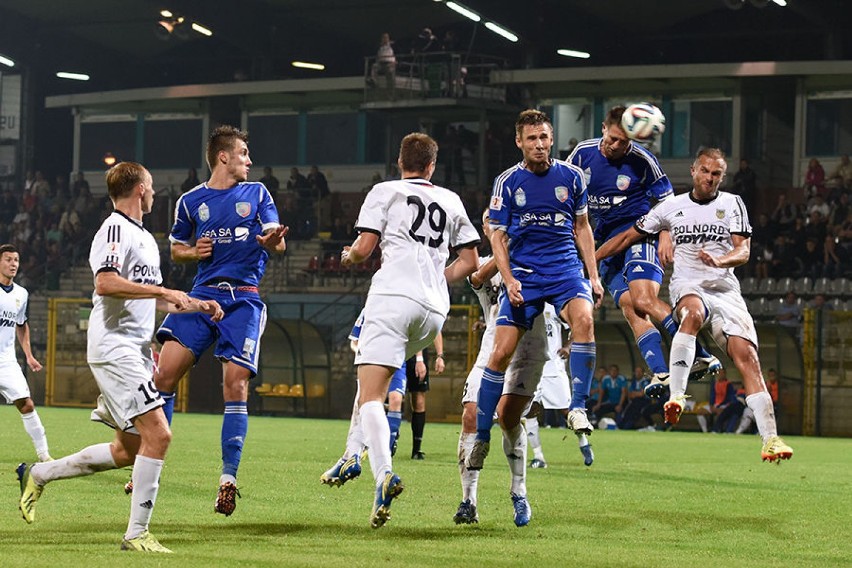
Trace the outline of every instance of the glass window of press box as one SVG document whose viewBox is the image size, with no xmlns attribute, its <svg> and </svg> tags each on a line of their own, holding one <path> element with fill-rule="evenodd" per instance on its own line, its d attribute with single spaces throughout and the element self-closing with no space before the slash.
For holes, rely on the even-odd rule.
<svg viewBox="0 0 852 568">
<path fill-rule="evenodd" d="M 811 96 L 807 102 L 806 115 L 806 146 L 805 153 L 809 156 L 836 156 L 852 153 L 852 93 L 847 92 L 838 94 L 832 93 Z"/>
</svg>

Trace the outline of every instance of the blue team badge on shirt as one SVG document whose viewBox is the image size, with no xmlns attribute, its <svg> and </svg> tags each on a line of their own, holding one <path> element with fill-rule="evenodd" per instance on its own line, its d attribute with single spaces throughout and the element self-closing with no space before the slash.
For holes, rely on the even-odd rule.
<svg viewBox="0 0 852 568">
<path fill-rule="evenodd" d="M 525 193 L 522 188 L 518 188 L 514 196 L 516 205 L 522 208 L 526 203 L 526 198 Z"/>
<path fill-rule="evenodd" d="M 555 189 L 555 196 L 559 201 L 564 203 L 568 199 L 569 193 L 568 188 L 563 186 L 557 186 Z"/>
<path fill-rule="evenodd" d="M 237 202 L 235 206 L 237 214 L 243 218 L 247 217 L 251 212 L 251 204 L 247 202 Z"/>
<path fill-rule="evenodd" d="M 199 219 L 203 222 L 209 221 L 209 209 L 206 203 L 202 203 L 198 209 L 198 213 Z"/>
<path fill-rule="evenodd" d="M 626 175 L 617 175 L 616 185 L 619 190 L 624 191 L 628 189 L 630 185 L 630 177 Z"/>
</svg>

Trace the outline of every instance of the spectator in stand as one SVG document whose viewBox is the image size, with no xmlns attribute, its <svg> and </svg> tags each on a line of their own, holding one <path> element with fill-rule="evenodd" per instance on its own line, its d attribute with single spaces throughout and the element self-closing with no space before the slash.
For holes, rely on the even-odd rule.
<svg viewBox="0 0 852 568">
<path fill-rule="evenodd" d="M 312 191 L 313 198 L 317 200 L 317 218 L 318 226 L 322 229 L 327 229 L 331 223 L 331 202 L 329 185 L 326 176 L 319 170 L 317 165 L 312 165 L 308 174 L 307 179 Z"/>
<path fill-rule="evenodd" d="M 717 417 L 732 403 L 736 400 L 736 391 L 733 384 L 728 379 L 724 368 L 714 380 L 711 385 L 709 402 L 712 415 Z"/>
<path fill-rule="evenodd" d="M 808 199 L 817 194 L 822 195 L 826 195 L 825 178 L 825 171 L 817 158 L 812 158 L 809 162 L 805 177 L 804 190 L 805 199 Z"/>
<path fill-rule="evenodd" d="M 603 378 L 601 382 L 601 397 L 598 403 L 593 407 L 592 411 L 598 421 L 605 415 L 612 413 L 615 417 L 616 422 L 619 421 L 627 400 L 627 381 L 625 377 L 620 374 L 618 365 L 610 365 L 608 375 Z"/>
<path fill-rule="evenodd" d="M 799 277 L 808 276 L 818 276 L 823 274 L 823 258 L 824 254 L 821 250 L 816 239 L 812 237 L 808 237 L 805 243 L 805 249 L 798 258 L 797 264 L 800 268 L 800 272 L 794 275 Z"/>
<path fill-rule="evenodd" d="M 180 188 L 182 194 L 196 187 L 201 183 L 198 177 L 196 168 L 190 167 L 187 173 L 187 177 L 182 183 Z"/>
<path fill-rule="evenodd" d="M 831 227 L 830 233 L 826 237 L 823 248 L 823 269 L 822 276 L 829 278 L 838 278 L 843 276 L 844 272 L 844 265 L 838 253 L 839 234 L 841 230 L 839 226 Z"/>
<path fill-rule="evenodd" d="M 844 222 L 847 217 L 850 210 L 849 203 L 849 192 L 844 191 L 839 195 L 837 199 L 830 204 L 830 212 L 828 215 L 827 224 L 831 227 L 839 226 Z"/>
<path fill-rule="evenodd" d="M 376 62 L 372 65 L 371 75 L 368 79 L 369 86 L 375 86 L 379 75 L 384 75 L 386 78 L 386 84 L 389 89 L 393 87 L 395 83 L 395 74 L 397 63 L 390 35 L 386 32 L 381 34 L 380 41 L 376 56 Z"/>
<path fill-rule="evenodd" d="M 311 193 L 311 187 L 306 177 L 299 172 L 298 168 L 292 167 L 290 173 L 290 177 L 286 185 L 288 190 L 294 191 L 297 198 L 296 207 L 294 211 L 296 217 L 295 232 L 291 226 L 291 233 L 302 239 L 309 239 L 314 235 L 315 229 L 314 199 Z"/>
<path fill-rule="evenodd" d="M 259 179 L 260 183 L 263 183 L 274 199 L 275 199 L 280 188 L 280 183 L 277 177 L 273 176 L 273 169 L 269 166 L 265 166 L 263 169 L 264 176 Z"/>
<path fill-rule="evenodd" d="M 813 310 L 821 311 L 825 308 L 827 300 L 825 294 L 819 293 L 814 296 L 814 298 L 808 303 L 807 308 Z"/>
<path fill-rule="evenodd" d="M 86 180 L 83 172 L 79 171 L 76 175 L 74 183 L 73 183 L 71 196 L 75 198 L 81 194 L 84 190 L 88 193 L 90 193 L 90 187 L 88 181 Z"/>
<path fill-rule="evenodd" d="M 41 171 L 36 171 L 34 181 L 29 192 L 38 199 L 43 199 L 48 197 L 51 189 L 49 183 L 45 178 Z"/>
<path fill-rule="evenodd" d="M 64 175 L 60 174 L 56 174 L 53 194 L 55 201 L 60 202 L 64 208 L 64 203 L 70 199 L 70 189 L 67 181 Z"/>
<path fill-rule="evenodd" d="M 779 232 L 786 235 L 792 232 L 798 213 L 796 206 L 788 202 L 786 195 L 779 195 L 776 207 L 772 215 L 772 220 L 775 224 Z"/>
<path fill-rule="evenodd" d="M 763 274 L 768 273 L 767 256 L 767 250 L 769 250 L 768 256 L 771 258 L 772 254 L 771 249 L 772 244 L 777 234 L 774 224 L 766 213 L 762 213 L 758 216 L 756 225 L 753 227 L 752 248 L 752 254 L 750 260 L 750 268 L 752 273 L 760 278 L 767 276 L 758 274 L 759 271 Z M 758 270 L 758 267 L 763 265 L 762 269 Z"/>
<path fill-rule="evenodd" d="M 833 188 L 838 188 L 852 189 L 852 161 L 851 163 L 848 153 L 841 156 L 841 162 L 826 182 L 826 187 Z"/>
<path fill-rule="evenodd" d="M 286 185 L 287 189 L 296 191 L 309 189 L 310 185 L 306 177 L 300 173 L 297 167 L 292 167 L 290 171 L 290 176 Z"/>
<path fill-rule="evenodd" d="M 798 339 L 801 324 L 802 312 L 800 304 L 799 306 L 797 295 L 792 291 L 788 291 L 782 303 L 780 303 L 776 312 L 775 319 L 777 323 L 788 331 L 792 337 Z"/>
<path fill-rule="evenodd" d="M 806 216 L 810 217 L 812 213 L 816 212 L 820 214 L 824 219 L 828 218 L 831 210 L 830 206 L 826 202 L 824 196 L 817 194 L 808 200 L 806 211 L 805 210 Z"/>
<path fill-rule="evenodd" d="M 739 195 L 742 199 L 748 212 L 752 210 L 757 188 L 757 176 L 753 169 L 751 169 L 747 159 L 743 158 L 740 162 L 739 170 L 735 174 L 733 178 L 733 184 L 729 192 Z"/>
</svg>

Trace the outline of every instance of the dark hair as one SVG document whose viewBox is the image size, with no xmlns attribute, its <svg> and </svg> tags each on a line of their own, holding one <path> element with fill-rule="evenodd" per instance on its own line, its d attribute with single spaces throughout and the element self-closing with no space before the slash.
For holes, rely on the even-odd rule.
<svg viewBox="0 0 852 568">
<path fill-rule="evenodd" d="M 552 126 L 551 121 L 547 114 L 541 111 L 533 109 L 528 109 L 519 113 L 516 123 L 516 134 L 519 139 L 522 134 L 524 126 L 537 126 L 545 123 Z"/>
<path fill-rule="evenodd" d="M 705 147 L 698 150 L 695 157 L 696 162 L 702 157 L 707 156 L 713 159 L 717 159 L 726 160 L 726 155 L 721 149 L 713 147 Z"/>
<path fill-rule="evenodd" d="M 6 253 L 18 253 L 18 249 L 12 244 L 2 244 L 4 245 L 0 245 L 0 256 L 1 256 Z"/>
<path fill-rule="evenodd" d="M 622 105 L 618 105 L 611 108 L 607 113 L 604 119 L 604 124 L 608 127 L 614 125 L 620 125 L 624 113 L 626 109 L 626 107 Z"/>
<path fill-rule="evenodd" d="M 402 169 L 407 172 L 416 172 L 421 173 L 426 171 L 429 165 L 437 161 L 438 146 L 437 142 L 429 136 L 425 134 L 416 132 L 406 135 L 403 139 L 400 146 L 399 159 Z"/>
<path fill-rule="evenodd" d="M 212 172 L 217 159 L 217 156 L 220 151 L 230 151 L 234 146 L 237 139 L 241 140 L 248 143 L 248 133 L 230 125 L 221 125 L 213 130 L 209 136 L 206 151 L 206 158 L 208 166 Z"/>
<path fill-rule="evenodd" d="M 114 201 L 121 198 L 128 197 L 136 186 L 144 181 L 146 170 L 142 165 L 134 162 L 120 162 L 109 169 L 106 173 L 106 179 L 109 197 Z"/>
</svg>

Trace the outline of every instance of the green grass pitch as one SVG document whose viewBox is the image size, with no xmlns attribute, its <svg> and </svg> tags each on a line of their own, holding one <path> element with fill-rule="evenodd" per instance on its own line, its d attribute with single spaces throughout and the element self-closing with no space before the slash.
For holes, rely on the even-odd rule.
<svg viewBox="0 0 852 568">
<path fill-rule="evenodd" d="M 252 417 L 238 482 L 242 495 L 232 518 L 212 513 L 218 479 L 220 415 L 176 415 L 173 438 L 150 531 L 177 554 L 167 556 L 120 552 L 118 547 L 127 522 L 129 500 L 122 488 L 129 475 L 123 469 L 49 484 L 38 504 L 35 523 L 27 526 L 17 510 L 18 488 L 13 467 L 35 455 L 15 409 L 6 406 L 0 414 L 0 560 L 1 566 L 104 566 L 129 563 L 141 566 L 396 566 L 603 566 L 626 567 L 671 566 L 850 566 L 852 554 L 852 440 L 787 437 L 796 452 L 793 459 L 778 466 L 761 462 L 757 436 L 601 431 L 591 437 L 597 460 L 591 468 L 584 467 L 574 436 L 564 430 L 541 430 L 549 469 L 528 471 L 528 490 L 533 512 L 532 524 L 520 530 L 513 525 L 508 470 L 497 440 L 480 478 L 479 525 L 455 526 L 451 520 L 460 499 L 456 453 L 458 426 L 427 423 L 423 463 L 409 460 L 410 430 L 405 422 L 395 468 L 407 487 L 393 507 L 391 521 L 379 531 L 368 527 L 374 485 L 366 462 L 363 476 L 338 489 L 320 485 L 319 477 L 342 453 L 347 421 Z M 88 420 L 87 410 L 40 408 L 54 458 L 74 452 L 87 445 L 110 440 L 110 431 Z"/>
</svg>

